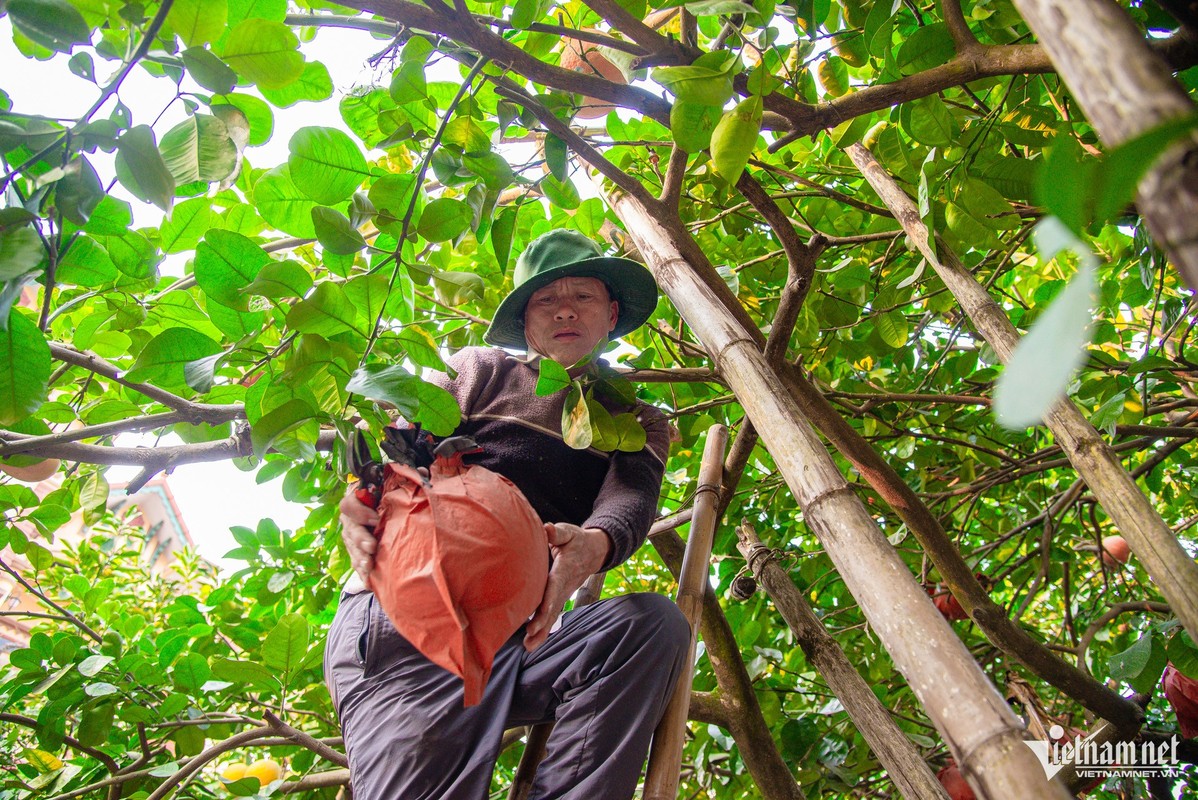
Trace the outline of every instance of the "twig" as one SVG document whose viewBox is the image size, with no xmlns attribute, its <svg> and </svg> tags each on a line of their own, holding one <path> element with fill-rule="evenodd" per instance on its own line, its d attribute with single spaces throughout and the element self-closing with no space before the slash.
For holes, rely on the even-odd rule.
<svg viewBox="0 0 1198 800">
<path fill-rule="evenodd" d="M 102 642 L 102 637 L 83 621 L 49 598 L 30 583 L 3 560 L 0 558 L 0 569 L 2 569 L 22 585 L 24 589 L 37 597 L 39 601 L 52 608 L 60 614 L 66 620 L 86 634 L 96 642 Z"/>
</svg>

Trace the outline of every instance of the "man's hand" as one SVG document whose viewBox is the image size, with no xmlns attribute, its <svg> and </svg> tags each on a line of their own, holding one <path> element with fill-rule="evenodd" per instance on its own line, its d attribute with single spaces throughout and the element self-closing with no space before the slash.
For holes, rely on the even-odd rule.
<svg viewBox="0 0 1198 800">
<path fill-rule="evenodd" d="M 378 512 L 357 499 L 352 489 L 343 497 L 340 505 L 343 541 L 349 554 L 353 568 L 363 583 L 369 586 L 368 578 L 373 566 L 377 543 L 373 531 L 379 520 Z"/>
<path fill-rule="evenodd" d="M 543 600 L 527 626 L 524 647 L 530 652 L 542 645 L 560 615 L 566 601 L 589 577 L 600 570 L 610 554 L 612 543 L 606 532 L 597 528 L 584 529 L 568 523 L 545 523 L 545 529 L 554 559 L 548 577 Z"/>
</svg>

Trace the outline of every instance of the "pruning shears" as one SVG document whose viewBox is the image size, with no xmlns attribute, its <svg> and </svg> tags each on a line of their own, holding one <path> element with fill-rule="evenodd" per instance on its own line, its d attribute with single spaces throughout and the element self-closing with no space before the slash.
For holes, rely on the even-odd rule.
<svg viewBox="0 0 1198 800">
<path fill-rule="evenodd" d="M 481 448 L 471 438 L 464 436 L 449 437 L 438 443 L 418 425 L 411 428 L 386 427 L 379 447 L 390 462 L 403 464 L 418 469 L 427 469 L 437 457 L 448 458 L 456 453 L 467 454 L 481 452 Z M 385 472 L 383 463 L 374 458 L 365 432 L 358 429 L 347 446 L 347 452 L 349 471 L 359 480 L 353 492 L 358 500 L 373 509 L 377 508 L 382 495 Z"/>
<path fill-rule="evenodd" d="M 375 510 L 381 498 L 384 475 L 384 465 L 373 457 L 365 432 L 357 429 L 347 449 L 349 471 L 359 480 L 353 492 L 357 500 Z"/>
</svg>

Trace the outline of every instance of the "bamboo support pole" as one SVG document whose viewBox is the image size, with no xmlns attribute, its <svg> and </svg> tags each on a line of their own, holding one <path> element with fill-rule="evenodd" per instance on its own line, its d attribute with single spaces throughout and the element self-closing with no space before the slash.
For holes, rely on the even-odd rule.
<svg viewBox="0 0 1198 800">
<path fill-rule="evenodd" d="M 1154 52 L 1125 9 L 1110 0 L 1012 0 L 1014 4 L 1040 42 L 1054 66 L 1102 140 L 1109 145 L 1117 145 L 1166 122 L 1194 113 L 1197 108 L 1164 60 Z M 1198 288 L 1198 135 L 1191 134 L 1164 152 L 1144 175 L 1137 188 L 1137 203 L 1154 237 L 1192 289 Z"/>
<path fill-rule="evenodd" d="M 690 625 L 691 639 L 683 669 L 654 735 L 650 752 L 643 793 L 644 800 L 675 800 L 678 790 L 694 668 L 699 625 L 710 575 L 710 559 L 715 529 L 718 523 L 717 512 L 728 432 L 724 425 L 714 425 L 708 429 L 699 472 L 699 480 L 693 505 L 694 509 L 680 575 L 676 603 Z"/>
<path fill-rule="evenodd" d="M 1048 410 L 1044 421 L 1073 465 L 1123 535 L 1190 635 L 1198 639 L 1198 564 L 1186 552 L 1169 527 L 1136 484 L 1115 453 L 1073 403 L 1063 396 Z M 913 202 L 862 144 L 853 143 L 846 152 L 903 227 L 911 241 L 936 272 L 1004 364 L 1008 362 L 1021 337 L 1003 311 L 951 251 L 941 248 L 942 258 L 928 245 L 928 232 Z"/>
<path fill-rule="evenodd" d="M 1031 750 L 1022 744 L 1022 728 L 1004 701 L 911 574 L 832 460 L 775 371 L 768 366 L 753 337 L 682 254 L 695 246 L 679 224 L 670 229 L 666 223 L 676 218 L 667 209 L 629 194 L 608 198 L 660 285 L 706 349 L 750 417 L 804 513 L 804 519 L 819 538 L 896 665 L 951 748 L 964 775 L 984 798 L 1064 798 L 1068 795 L 1058 782 L 1049 782 Z"/>
<path fill-rule="evenodd" d="M 841 702 L 855 725 L 906 800 L 947 800 L 947 795 L 916 747 L 897 726 L 888 711 L 854 667 L 833 637 L 827 632 L 785 570 L 770 559 L 771 550 L 761 542 L 751 525 L 743 523 L 737 528 L 738 548 L 745 557 L 750 569 L 794 634 L 809 663 L 815 667 Z"/>
</svg>

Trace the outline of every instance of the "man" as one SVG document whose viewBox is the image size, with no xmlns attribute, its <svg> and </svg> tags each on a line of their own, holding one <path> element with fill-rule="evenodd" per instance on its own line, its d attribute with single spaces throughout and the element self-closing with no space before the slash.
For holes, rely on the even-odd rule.
<svg viewBox="0 0 1198 800">
<path fill-rule="evenodd" d="M 652 734 L 681 668 L 691 633 L 675 604 L 658 594 L 634 594 L 602 601 L 560 617 L 564 603 L 591 574 L 622 564 L 643 541 L 656 511 L 668 445 L 668 427 L 660 412 L 642 403 L 635 409 L 648 437 L 645 448 L 635 453 L 572 449 L 561 440 L 560 423 L 565 391 L 549 397 L 536 397 L 537 359 L 551 357 L 577 376 L 591 366 L 579 363 L 603 342 L 640 327 L 656 307 L 656 285 L 643 264 L 603 255 L 597 244 L 577 232 L 557 229 L 532 242 L 517 261 L 512 292 L 503 300 L 485 337 L 487 343 L 529 354 L 519 359 L 497 348 L 466 348 L 449 360 L 457 376 L 437 380 L 459 400 L 464 420 L 456 433 L 472 436 L 484 450 L 474 461 L 513 480 L 544 521 L 553 559 L 540 608 L 497 654 L 480 705 L 463 708 L 461 680 L 430 662 L 397 633 L 364 586 L 373 561 L 375 513 L 348 495 L 342 506 L 343 535 L 359 580 L 346 588 L 326 649 L 326 675 L 344 734 L 355 800 L 479 800 L 487 796 L 503 730 L 515 726 L 557 721 L 530 796 L 541 799 L 616 800 L 633 795 Z"/>
</svg>

